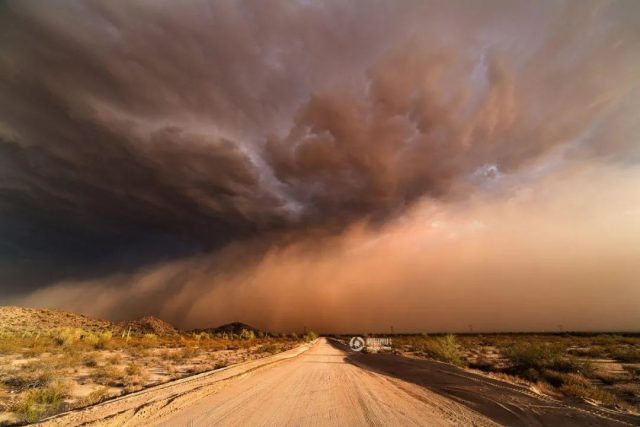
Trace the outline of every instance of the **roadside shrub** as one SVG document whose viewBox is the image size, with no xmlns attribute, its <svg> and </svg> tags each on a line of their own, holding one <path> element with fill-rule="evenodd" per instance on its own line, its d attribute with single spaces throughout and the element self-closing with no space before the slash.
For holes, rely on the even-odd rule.
<svg viewBox="0 0 640 427">
<path fill-rule="evenodd" d="M 640 349 L 636 348 L 616 348 L 612 353 L 612 358 L 613 358 L 621 362 L 628 363 L 640 363 Z"/>
<path fill-rule="evenodd" d="M 458 348 L 455 336 L 450 334 L 445 336 L 433 338 L 425 341 L 424 346 L 424 351 L 431 357 L 437 360 L 458 365 L 463 365 L 463 352 Z"/>
<path fill-rule="evenodd" d="M 625 365 L 624 364 L 623 369 L 627 372 L 633 377 L 640 377 L 640 367 L 638 367 Z"/>
<path fill-rule="evenodd" d="M 281 351 L 281 350 L 280 346 L 279 346 L 274 343 L 271 343 L 263 345 L 258 351 L 265 352 L 272 354 L 275 354 Z"/>
<path fill-rule="evenodd" d="M 607 373 L 599 373 L 594 375 L 590 378 L 593 378 L 602 382 L 603 384 L 608 385 L 612 385 L 620 381 L 621 378 L 620 375 L 614 375 Z"/>
<path fill-rule="evenodd" d="M 69 346 L 75 344 L 83 335 L 82 329 L 65 327 L 58 330 L 54 331 L 52 337 L 57 345 L 62 346 Z"/>
<path fill-rule="evenodd" d="M 503 354 L 509 361 L 513 367 L 519 370 L 524 371 L 528 369 L 534 369 L 541 370 L 541 369 L 560 365 L 562 361 L 563 352 L 561 347 L 556 345 L 539 344 L 530 342 L 520 342 L 503 349 Z"/>
<path fill-rule="evenodd" d="M 107 363 L 111 365 L 118 365 L 122 360 L 122 356 L 118 353 L 116 353 L 107 358 Z"/>
<path fill-rule="evenodd" d="M 125 370 L 126 374 L 131 376 L 132 375 L 140 375 L 142 371 L 141 367 L 138 365 L 134 363 L 131 363 Z"/>
<path fill-rule="evenodd" d="M 583 399 L 592 399 L 609 406 L 616 404 L 617 400 L 613 394 L 601 388 L 595 386 L 582 376 L 575 374 L 566 374 L 563 378 L 563 384 L 559 387 L 559 391 L 565 395 L 571 397 Z"/>
<path fill-rule="evenodd" d="M 312 341 L 318 338 L 318 334 L 312 331 L 309 331 L 304 337 L 304 341 L 308 342 L 311 341 Z"/>
<path fill-rule="evenodd" d="M 495 367 L 493 362 L 484 356 L 479 356 L 473 363 L 469 363 L 469 367 L 472 368 L 481 370 L 487 372 L 493 371 Z"/>
<path fill-rule="evenodd" d="M 68 395 L 68 387 L 64 384 L 59 382 L 50 385 L 45 388 L 36 389 L 31 391 L 18 402 L 12 409 L 22 421 L 33 423 L 47 416 L 53 415 L 59 412 L 63 408 L 64 400 Z"/>
<path fill-rule="evenodd" d="M 107 365 L 109 366 L 100 367 L 94 371 L 91 375 L 92 380 L 97 384 L 109 386 L 118 386 L 122 385 L 122 381 L 123 377 L 122 373 L 114 367 Z"/>
<path fill-rule="evenodd" d="M 87 396 L 80 400 L 75 406 L 82 407 L 96 404 L 108 398 L 109 396 L 108 387 L 101 387 L 91 392 L 91 393 Z"/>
<path fill-rule="evenodd" d="M 138 364 L 132 364 L 127 367 L 125 371 L 126 375 L 123 379 L 123 383 L 126 393 L 131 392 L 139 390 L 143 387 L 146 382 L 148 378 L 147 374 Z"/>
<path fill-rule="evenodd" d="M 245 329 L 242 329 L 240 334 L 240 338 L 244 340 L 253 340 L 255 339 L 255 335 L 254 331 Z"/>
<path fill-rule="evenodd" d="M 95 349 L 104 349 L 108 348 L 110 343 L 111 343 L 112 337 L 112 332 L 110 331 L 105 331 L 98 335 L 97 343 L 96 341 L 93 345 Z"/>
<path fill-rule="evenodd" d="M 194 347 L 190 346 L 185 346 L 187 347 L 182 348 L 179 354 L 179 359 L 184 360 L 189 359 L 195 357 L 198 353 L 198 349 Z"/>
<path fill-rule="evenodd" d="M 419 352 L 425 352 L 425 344 L 430 340 L 429 338 L 421 337 L 410 337 L 406 339 L 406 345 L 408 345 L 410 351 Z M 394 342 L 395 344 L 395 339 Z"/>
<path fill-rule="evenodd" d="M 562 346 L 542 343 L 526 342 L 520 342 L 502 350 L 504 355 L 509 361 L 511 365 L 511 370 L 527 379 L 531 381 L 538 381 L 541 372 L 548 369 L 566 373 L 586 373 L 591 372 L 592 368 L 590 362 L 580 360 L 570 355 L 566 355 Z"/>
<path fill-rule="evenodd" d="M 607 353 L 603 347 L 599 346 L 594 346 L 589 348 L 585 348 L 573 349 L 569 350 L 570 354 L 581 357 L 600 358 L 606 357 Z"/>
<path fill-rule="evenodd" d="M 94 354 L 88 354 L 83 358 L 82 362 L 84 366 L 92 368 L 97 366 L 98 365 L 97 356 Z"/>
<path fill-rule="evenodd" d="M 221 360 L 216 360 L 214 367 L 214 369 L 219 369 L 228 366 L 228 361 L 223 359 L 219 359 Z"/>
<path fill-rule="evenodd" d="M 192 337 L 195 341 L 208 340 L 211 338 L 210 334 L 206 332 L 201 332 L 199 333 L 194 333 L 193 332 Z"/>
<path fill-rule="evenodd" d="M 37 337 L 32 340 L 28 344 L 26 348 L 24 348 L 23 355 L 26 357 L 35 357 L 39 356 L 49 350 L 46 341 Z"/>
<path fill-rule="evenodd" d="M 0 354 L 13 354 L 18 353 L 22 350 L 23 346 L 22 340 L 16 337 L 7 334 L 0 337 Z"/>
<path fill-rule="evenodd" d="M 7 376 L 2 379 L 2 384 L 16 391 L 20 391 L 28 389 L 40 388 L 49 385 L 52 379 L 52 375 L 49 371 L 45 371 L 34 374 L 25 373 L 23 372 Z"/>
</svg>

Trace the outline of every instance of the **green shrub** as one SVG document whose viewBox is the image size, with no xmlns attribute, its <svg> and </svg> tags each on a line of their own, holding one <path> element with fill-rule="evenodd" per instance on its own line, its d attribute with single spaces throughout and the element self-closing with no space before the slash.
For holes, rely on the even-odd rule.
<svg viewBox="0 0 640 427">
<path fill-rule="evenodd" d="M 560 364 L 563 353 L 562 349 L 558 346 L 542 344 L 538 344 L 529 342 L 520 342 L 504 349 L 503 353 L 511 363 L 513 367 L 523 371 L 532 368 L 538 370 Z"/>
<path fill-rule="evenodd" d="M 424 342 L 424 349 L 423 351 L 433 358 L 437 360 L 458 365 L 463 365 L 463 353 L 458 347 L 455 336 L 450 334 L 445 336 L 429 339 Z"/>
<path fill-rule="evenodd" d="M 517 373 L 523 374 L 526 379 L 536 381 L 543 370 L 548 369 L 566 373 L 586 373 L 591 372 L 592 368 L 591 364 L 587 361 L 580 360 L 573 356 L 565 354 L 564 348 L 560 345 L 554 345 L 542 343 L 528 342 L 521 342 L 503 349 L 503 353 L 509 361 L 511 365 L 511 369 Z"/>
</svg>

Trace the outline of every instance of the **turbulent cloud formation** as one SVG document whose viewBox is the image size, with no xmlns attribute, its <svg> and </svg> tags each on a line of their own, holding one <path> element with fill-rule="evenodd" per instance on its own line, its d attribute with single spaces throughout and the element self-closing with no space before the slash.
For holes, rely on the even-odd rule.
<svg viewBox="0 0 640 427">
<path fill-rule="evenodd" d="M 173 269 L 175 265 L 197 263 L 193 270 L 209 280 L 171 279 L 156 299 L 160 307 L 171 292 L 189 282 L 198 290 L 182 294 L 186 305 L 200 292 L 221 289 L 214 278 L 259 259 L 285 246 L 322 254 L 325 240 L 346 239 L 358 223 L 380 230 L 422 205 L 457 206 L 481 193 L 502 200 L 529 180 L 540 179 L 566 164 L 602 164 L 609 168 L 635 168 L 640 159 L 639 122 L 640 33 L 637 26 L 638 2 L 458 2 L 226 2 L 56 2 L 4 2 L 0 7 L 0 275 L 7 297 L 15 297 L 59 280 L 90 276 L 100 284 L 80 286 L 97 292 L 105 279 L 112 289 L 136 288 L 137 268 Z M 272 288 L 282 299 L 292 291 Z M 228 292 L 243 292 L 244 282 Z M 123 316 L 141 310 L 132 306 Z M 310 294 L 321 292 L 320 282 Z"/>
<path fill-rule="evenodd" d="M 618 171 L 589 167 L 577 173 L 557 172 L 533 185 L 522 186 L 506 199 L 475 197 L 470 201 L 444 205 L 432 201 L 415 206 L 401 218 L 374 230 L 359 222 L 338 236 L 323 237 L 304 235 L 285 243 L 260 250 L 261 256 L 250 256 L 262 242 L 245 242 L 208 255 L 184 259 L 142 269 L 132 274 L 116 274 L 93 280 L 61 282 L 20 299 L 20 303 L 39 306 L 52 304 L 105 317 L 125 318 L 133 314 L 152 313 L 188 328 L 240 319 L 270 330 L 301 330 L 304 326 L 327 332 L 389 331 L 391 325 L 398 331 L 468 331 L 471 324 L 475 331 L 508 330 L 534 330 L 557 331 L 559 326 L 567 330 L 636 330 L 640 317 L 637 308 L 640 290 L 635 280 L 640 274 L 640 255 L 636 249 L 640 234 L 640 200 L 640 171 Z M 161 302 L 150 308 L 149 301 Z M 88 309 L 86 301 L 95 301 Z"/>
</svg>

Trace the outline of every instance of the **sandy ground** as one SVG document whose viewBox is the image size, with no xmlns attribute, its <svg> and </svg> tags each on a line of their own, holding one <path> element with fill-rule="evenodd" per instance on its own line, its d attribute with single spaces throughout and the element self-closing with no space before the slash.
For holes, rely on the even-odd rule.
<svg viewBox="0 0 640 427">
<path fill-rule="evenodd" d="M 338 344 L 320 339 L 309 348 L 304 346 L 270 357 L 203 374 L 133 394 L 80 411 L 68 413 L 47 421 L 44 425 L 128 425 L 205 426 L 214 425 L 237 426 L 295 426 L 426 425 L 430 426 L 449 425 L 605 426 L 638 425 L 640 420 L 585 407 L 570 406 L 536 395 L 524 388 L 494 380 L 443 364 L 407 359 L 391 355 L 367 355 L 348 352 Z"/>
</svg>

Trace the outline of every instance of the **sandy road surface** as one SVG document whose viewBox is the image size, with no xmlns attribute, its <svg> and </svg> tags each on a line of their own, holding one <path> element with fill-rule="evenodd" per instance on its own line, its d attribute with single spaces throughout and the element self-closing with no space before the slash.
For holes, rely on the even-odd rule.
<svg viewBox="0 0 640 427">
<path fill-rule="evenodd" d="M 525 389 L 477 375 L 443 364 L 407 359 L 391 355 L 367 355 L 350 353 L 338 344 L 320 338 L 310 349 L 301 348 L 268 358 L 138 393 L 82 411 L 78 411 L 50 420 L 51 425 L 139 425 L 194 426 L 349 426 L 380 425 L 403 426 L 417 425 L 436 426 L 444 425 L 613 426 L 635 425 L 639 419 L 577 407 L 572 408 L 549 399 L 537 397 Z"/>
<path fill-rule="evenodd" d="M 346 361 L 344 351 L 329 344 L 325 339 L 321 339 L 316 345 L 296 358 L 238 382 L 218 394 L 213 395 L 165 420 L 161 425 L 172 426 L 188 425 L 199 426 L 219 425 L 232 426 L 358 426 L 381 425 L 407 426 L 416 425 L 470 425 L 487 426 L 496 425 L 482 416 L 449 399 L 443 398 L 421 387 L 362 369 Z"/>
</svg>

